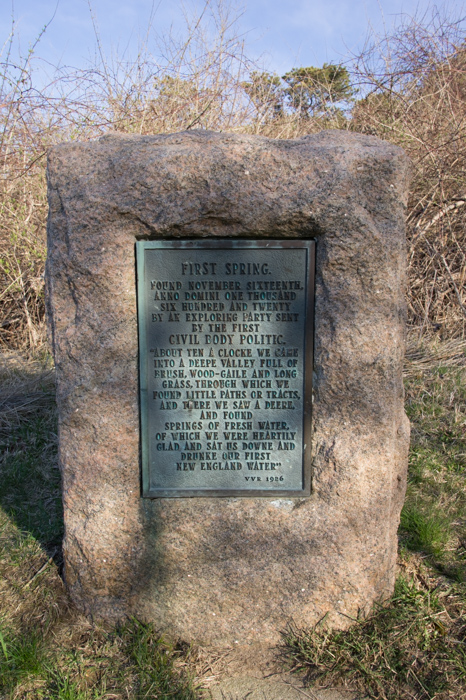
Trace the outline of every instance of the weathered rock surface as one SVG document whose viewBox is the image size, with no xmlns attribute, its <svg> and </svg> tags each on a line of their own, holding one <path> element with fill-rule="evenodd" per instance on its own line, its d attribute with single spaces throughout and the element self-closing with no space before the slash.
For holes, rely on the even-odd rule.
<svg viewBox="0 0 466 700">
<path fill-rule="evenodd" d="M 64 144 L 51 149 L 48 168 L 49 198 L 47 301 L 50 335 L 57 368 L 60 454 L 64 494 L 66 583 L 76 604 L 89 615 L 114 619 L 130 614 L 155 621 L 160 629 L 183 638 L 213 644 L 276 643 L 281 629 L 291 620 L 310 626 L 328 612 L 331 623 L 341 625 L 393 591 L 397 527 L 405 489 L 409 429 L 403 406 L 402 370 L 405 314 L 404 290 L 405 276 L 404 217 L 408 166 L 402 150 L 371 137 L 334 131 L 288 141 L 196 131 L 164 136 L 107 136 L 96 142 Z M 141 500 L 140 495 L 137 322 L 134 247 L 135 239 L 180 237 L 315 238 L 317 242 L 313 427 L 313 493 L 308 499 L 212 498 Z"/>
</svg>

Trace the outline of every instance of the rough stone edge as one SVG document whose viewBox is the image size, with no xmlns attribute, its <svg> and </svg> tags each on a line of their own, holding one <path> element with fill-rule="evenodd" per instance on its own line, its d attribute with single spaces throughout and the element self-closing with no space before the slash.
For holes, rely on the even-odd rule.
<svg viewBox="0 0 466 700">
<path fill-rule="evenodd" d="M 150 140 L 157 139 L 161 145 L 168 143 L 168 145 L 177 143 L 181 144 L 185 143 L 186 135 L 181 134 L 167 137 L 146 137 Z M 230 142 L 239 142 L 243 143 L 248 142 L 256 142 L 252 137 L 241 137 L 231 136 L 225 137 L 223 135 L 215 137 L 218 143 Z M 307 141 L 317 141 L 316 137 L 311 136 L 295 141 L 297 142 L 284 142 L 283 148 L 286 150 L 292 149 L 301 143 Z M 201 140 L 213 136 L 208 134 L 196 135 L 193 137 L 189 133 L 189 139 L 194 138 L 194 140 L 199 139 Z M 172 226 L 168 228 L 166 226 L 160 228 L 158 231 L 158 235 L 167 235 L 168 230 L 173 230 Z M 399 511 L 399 503 L 393 503 L 393 511 Z M 104 143 L 116 138 L 112 136 L 110 137 L 106 137 L 102 140 Z M 391 147 L 388 148 L 393 155 L 398 149 Z M 69 146 L 61 146 L 57 149 L 63 149 L 70 148 Z M 126 137 L 115 137 L 122 141 L 126 140 Z M 321 492 L 325 500 L 325 488 Z M 262 143 L 268 143 L 267 139 L 262 139 Z M 396 517 L 393 521 L 394 529 L 396 524 Z M 327 135 L 320 140 L 325 142 Z M 380 142 L 373 145 L 380 146 Z M 328 143 L 323 144 L 328 148 Z M 74 144 L 71 148 L 77 148 Z M 361 137 L 359 138 L 363 139 L 366 137 Z M 78 148 L 82 148 L 81 144 Z M 332 139 L 330 136 L 330 142 Z M 390 538 L 391 540 L 394 534 Z M 396 469 L 393 470 L 395 473 Z"/>
</svg>

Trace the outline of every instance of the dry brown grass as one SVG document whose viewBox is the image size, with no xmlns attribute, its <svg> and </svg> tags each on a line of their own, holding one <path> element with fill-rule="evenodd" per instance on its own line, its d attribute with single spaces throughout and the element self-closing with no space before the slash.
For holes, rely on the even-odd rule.
<svg viewBox="0 0 466 700">
<path fill-rule="evenodd" d="M 195 694 L 186 674 L 186 650 L 182 647 L 164 642 L 152 627 L 133 620 L 116 629 L 89 621 L 79 614 L 70 602 L 61 577 L 61 543 L 63 532 L 60 476 L 57 463 L 56 417 L 53 372 L 42 360 L 26 361 L 16 352 L 0 357 L 0 549 L 0 697 L 9 700 L 92 700 L 99 698 L 118 700 L 140 697 L 178 698 L 182 700 L 194 700 Z"/>
<path fill-rule="evenodd" d="M 81 70 L 63 68 L 56 72 L 49 86 L 36 86 L 31 66 L 40 43 L 20 62 L 13 60 L 8 43 L 0 60 L 0 300 L 3 312 L 0 322 L 0 344 L 4 347 L 35 351 L 46 346 L 44 315 L 44 280 L 46 204 L 45 164 L 47 149 L 53 144 L 72 139 L 89 140 L 111 130 L 143 134 L 199 129 L 244 132 L 287 139 L 329 128 L 351 129 L 380 136 L 404 147 L 413 161 L 413 179 L 408 208 L 408 295 L 409 321 L 419 335 L 437 333 L 443 338 L 464 336 L 466 325 L 466 176 L 464 166 L 466 159 L 466 50 L 459 27 L 451 17 L 442 17 L 438 11 L 420 18 L 404 18 L 390 36 L 370 37 L 362 52 L 347 63 L 356 93 L 365 97 L 347 105 L 347 112 L 336 110 L 330 95 L 329 109 L 311 117 L 285 100 L 286 84 L 276 76 L 280 112 L 272 111 L 267 95 L 260 101 L 251 99 L 246 86 L 258 68 L 246 55 L 233 12 L 221 3 L 207 3 L 197 16 L 186 18 L 185 36 L 180 40 L 164 37 L 155 46 L 150 27 L 134 61 L 123 57 L 106 59 L 96 32 L 96 62 Z"/>
<path fill-rule="evenodd" d="M 45 231 L 47 211 L 45 168 L 47 151 L 50 146 L 63 141 L 92 139 L 112 130 L 141 134 L 153 134 L 191 129 L 238 131 L 251 122 L 251 106 L 245 98 L 242 83 L 247 74 L 249 62 L 243 52 L 243 41 L 237 35 L 231 10 L 226 5 L 207 2 L 198 15 L 186 18 L 185 37 L 179 41 L 169 36 L 158 40 L 152 53 L 148 46 L 157 40 L 149 29 L 136 58 L 127 61 L 124 57 L 106 59 L 96 32 L 96 62 L 84 69 L 59 69 L 49 86 L 35 86 L 32 64 L 38 45 L 19 63 L 12 56 L 12 42 L 6 46 L 0 60 L 0 298 L 3 313 L 0 322 L 0 343 L 3 347 L 37 351 L 46 344 L 44 318 L 44 295 Z"/>
<path fill-rule="evenodd" d="M 408 209 L 409 316 L 411 327 L 406 366 L 407 407 L 413 425 L 408 498 L 401 533 L 403 546 L 419 553 L 402 555 L 401 565 L 406 580 L 414 580 L 399 589 L 398 607 L 374 617 L 350 641 L 361 657 L 373 663 L 373 678 L 365 681 L 376 697 L 408 698 L 427 697 L 405 665 L 402 690 L 384 662 L 384 649 L 392 648 L 403 631 L 402 655 L 418 670 L 431 670 L 432 698 L 465 698 L 464 612 L 466 551 L 465 444 L 465 251 L 466 219 L 465 48 L 453 22 L 439 17 L 407 21 L 392 36 L 372 41 L 356 59 L 353 74 L 355 85 L 364 86 L 366 97 L 354 105 L 352 117 L 323 115 L 310 119 L 291 109 L 277 119 L 265 114 L 248 99 L 243 87 L 255 66 L 248 60 L 228 9 L 219 7 L 206 25 L 208 11 L 188 25 L 183 42 L 164 41 L 165 62 L 151 55 L 144 43 L 136 63 L 107 62 L 103 56 L 87 71 L 60 71 L 52 88 L 34 88 L 29 54 L 17 70 L 7 49 L 1 58 L 0 207 L 0 344 L 5 351 L 0 369 L 0 454 L 2 473 L 0 490 L 0 681 L 5 699 L 150 697 L 179 688 L 179 698 L 194 697 L 183 681 L 183 671 L 213 681 L 226 661 L 207 650 L 165 646 L 152 629 L 133 622 L 121 630 L 110 630 L 83 619 L 71 607 L 60 578 L 62 525 L 52 374 L 48 365 L 44 321 L 43 276 L 46 214 L 45 157 L 48 147 L 63 140 L 95 138 L 109 129 L 145 134 L 197 128 L 255 133 L 274 138 L 293 138 L 328 127 L 352 129 L 380 136 L 403 146 L 412 158 L 414 174 Z M 346 649 L 344 677 L 364 686 L 345 639 L 337 649 Z M 311 653 L 325 674 L 328 669 L 320 637 Z M 451 686 L 439 687 L 439 668 Z M 310 640 L 299 635 L 294 640 L 295 648 Z M 24 365 L 24 352 L 34 358 Z"/>
<path fill-rule="evenodd" d="M 59 476 L 56 459 L 56 417 L 54 409 L 53 376 L 45 361 L 24 361 L 19 353 L 9 353 L 0 367 L 2 394 L 0 398 L 0 646 L 0 693 L 9 700 L 86 700 L 97 697 L 116 699 L 153 696 L 156 687 L 160 697 L 169 698 L 175 686 L 179 699 L 194 700 L 194 691 L 185 683 L 188 676 L 205 687 L 214 682 L 229 666 L 229 654 L 161 642 L 154 629 L 133 621 L 118 630 L 99 625 L 80 616 L 69 602 L 60 575 L 62 530 Z M 464 341 L 417 340 L 415 332 L 409 339 L 406 366 L 406 395 L 412 430 L 408 499 L 400 533 L 402 548 L 400 571 L 403 578 L 391 607 L 378 610 L 346 636 L 329 636 L 322 628 L 312 635 L 297 629 L 289 639 L 288 655 L 310 670 L 315 683 L 336 682 L 371 690 L 374 698 L 457 700 L 466 695 L 465 609 L 466 561 L 466 501 L 464 482 L 466 446 L 466 350 Z M 336 653 L 340 654 L 338 667 L 329 662 Z"/>
<path fill-rule="evenodd" d="M 367 95 L 354 108 L 352 127 L 359 131 L 376 135 L 402 146 L 411 159 L 413 176 L 408 204 L 407 221 L 408 247 L 408 305 L 410 325 L 416 328 L 419 336 L 438 332 L 442 338 L 466 336 L 466 170 L 466 46 L 460 24 L 452 17 L 434 8 L 419 16 L 402 18 L 396 31 L 389 35 L 378 37 L 371 36 L 360 55 L 354 58 L 355 79 Z"/>
<path fill-rule="evenodd" d="M 416 331 L 411 331 L 409 335 L 406 350 L 404 370 L 403 374 L 407 378 L 420 377 L 424 378 L 424 373 L 433 370 L 438 367 L 452 367 L 465 368 L 466 364 L 466 340 L 460 339 L 448 339 L 443 341 L 437 336 L 429 338 L 425 337 L 419 341 Z"/>
<path fill-rule="evenodd" d="M 409 337 L 405 368 L 406 409 L 411 422 L 412 436 L 409 460 L 408 489 L 399 532 L 400 543 L 399 574 L 394 594 L 390 601 L 375 607 L 371 615 L 342 632 L 328 630 L 324 622 L 312 629 L 291 628 L 285 638 L 285 655 L 300 669 L 305 671 L 312 686 L 346 685 L 349 689 L 358 689 L 379 700 L 460 700 L 466 697 L 466 498 L 464 486 L 466 466 L 466 342 L 457 338 L 443 342 L 439 338 L 419 340 L 415 329 Z"/>
</svg>

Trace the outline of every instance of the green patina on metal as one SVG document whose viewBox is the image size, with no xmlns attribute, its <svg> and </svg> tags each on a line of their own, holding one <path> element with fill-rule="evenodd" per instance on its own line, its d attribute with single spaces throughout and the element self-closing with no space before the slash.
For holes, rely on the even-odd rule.
<svg viewBox="0 0 466 700">
<path fill-rule="evenodd" d="M 233 496 L 304 496 L 310 493 L 310 448 L 315 248 L 314 240 L 201 240 L 139 241 L 136 245 L 138 285 L 138 322 L 139 328 L 142 495 L 146 497 Z"/>
</svg>

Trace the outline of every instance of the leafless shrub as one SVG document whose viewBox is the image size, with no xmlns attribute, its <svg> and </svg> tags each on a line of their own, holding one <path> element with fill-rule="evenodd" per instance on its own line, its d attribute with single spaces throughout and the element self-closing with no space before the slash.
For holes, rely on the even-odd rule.
<svg viewBox="0 0 466 700">
<path fill-rule="evenodd" d="M 404 18 L 390 36 L 370 38 L 352 65 L 297 68 L 280 77 L 260 70 L 246 55 L 235 17 L 222 0 L 208 0 L 197 16 L 187 18 L 183 37 L 156 37 L 150 26 L 136 56 L 105 57 L 96 24 L 95 62 L 80 70 L 64 66 L 55 70 L 48 85 L 37 86 L 33 69 L 36 46 L 23 59 L 13 60 L 13 31 L 0 57 L 0 296 L 3 311 L 0 321 L 0 346 L 36 350 L 45 342 L 43 284 L 46 209 L 45 160 L 48 147 L 61 141 L 92 139 L 112 130 L 141 134 L 151 134 L 199 129 L 253 133 L 274 138 L 294 138 L 328 128 L 351 129 L 379 136 L 403 146 L 413 160 L 413 180 L 408 209 L 409 319 L 420 335 L 438 330 L 445 337 L 464 337 L 466 325 L 465 269 L 466 245 L 466 113 L 466 46 L 458 23 L 441 16 L 438 11 L 420 18 Z M 354 103 L 356 91 L 363 97 Z"/>
<path fill-rule="evenodd" d="M 35 46 L 25 58 L 14 61 L 12 54 L 14 26 L 0 61 L 0 296 L 3 312 L 0 322 L 0 345 L 35 350 L 45 342 L 43 284 L 46 207 L 45 158 L 48 147 L 61 141 L 93 139 L 111 130 L 143 134 L 180 131 L 194 128 L 239 131 L 250 122 L 250 108 L 242 86 L 249 64 L 243 52 L 243 41 L 236 33 L 235 20 L 227 5 L 207 3 L 195 18 L 186 17 L 186 32 L 182 39 L 177 40 L 170 36 L 156 40 L 150 29 L 135 59 L 105 57 L 96 26 L 96 55 L 94 64 L 79 70 L 66 67 L 57 69 L 49 85 L 35 88 L 33 66 Z"/>
<path fill-rule="evenodd" d="M 410 324 L 418 329 L 418 334 L 439 331 L 443 337 L 464 337 L 466 326 L 466 109 L 466 48 L 460 22 L 444 16 L 436 9 L 420 17 L 404 17 L 393 34 L 382 38 L 372 37 L 354 63 L 355 80 L 365 96 L 354 109 L 352 128 L 396 142 L 405 149 L 413 162 L 413 178 L 408 206 L 408 303 Z"/>
</svg>

